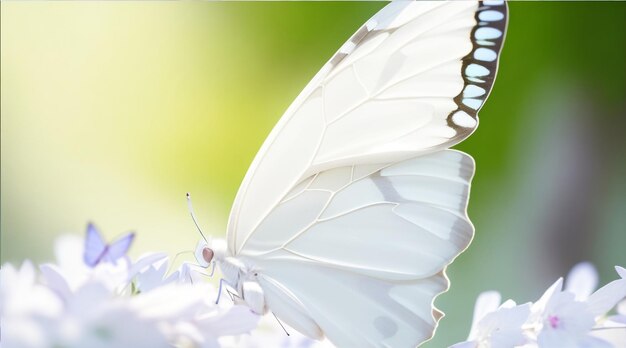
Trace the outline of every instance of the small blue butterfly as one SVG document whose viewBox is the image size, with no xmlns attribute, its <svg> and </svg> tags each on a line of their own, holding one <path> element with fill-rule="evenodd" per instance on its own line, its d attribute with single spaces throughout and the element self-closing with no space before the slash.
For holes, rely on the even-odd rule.
<svg viewBox="0 0 626 348">
<path fill-rule="evenodd" d="M 101 262 L 109 262 L 114 263 L 119 259 L 125 256 L 135 236 L 134 232 L 126 235 L 109 244 L 105 243 L 97 228 L 90 222 L 87 227 L 85 242 L 84 257 L 84 261 L 89 267 L 94 267 Z"/>
</svg>

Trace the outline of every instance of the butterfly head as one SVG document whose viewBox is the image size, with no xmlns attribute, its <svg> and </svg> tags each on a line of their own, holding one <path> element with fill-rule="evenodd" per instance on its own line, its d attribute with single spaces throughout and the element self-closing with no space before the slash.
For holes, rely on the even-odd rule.
<svg viewBox="0 0 626 348">
<path fill-rule="evenodd" d="M 200 266 L 204 267 L 208 267 L 213 261 L 217 262 L 221 262 L 225 258 L 226 250 L 226 244 L 224 240 L 220 239 L 214 239 L 210 238 L 207 240 L 201 239 L 198 244 L 195 251 L 195 256 L 197 261 Z"/>
</svg>

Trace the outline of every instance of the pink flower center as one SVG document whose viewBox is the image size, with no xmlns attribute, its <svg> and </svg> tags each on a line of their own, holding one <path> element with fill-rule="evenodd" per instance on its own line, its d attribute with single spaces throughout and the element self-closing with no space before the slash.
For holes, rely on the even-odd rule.
<svg viewBox="0 0 626 348">
<path fill-rule="evenodd" d="M 560 320 L 558 316 L 550 315 L 549 317 L 548 315 L 548 320 L 552 328 L 557 328 L 560 321 Z"/>
</svg>

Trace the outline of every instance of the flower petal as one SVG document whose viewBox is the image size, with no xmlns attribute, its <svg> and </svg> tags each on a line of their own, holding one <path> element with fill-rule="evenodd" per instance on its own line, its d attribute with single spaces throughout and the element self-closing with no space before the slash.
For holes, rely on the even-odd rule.
<svg viewBox="0 0 626 348">
<path fill-rule="evenodd" d="M 576 295 L 576 299 L 580 301 L 587 299 L 596 288 L 598 283 L 598 275 L 594 266 L 588 262 L 581 262 L 574 266 L 566 278 L 565 286 L 565 290 L 573 293 Z"/>
<path fill-rule="evenodd" d="M 132 278 L 138 273 L 152 265 L 159 263 L 159 265 L 165 260 L 167 259 L 167 254 L 163 252 L 158 253 L 151 253 L 143 255 L 132 265 L 129 271 L 129 276 Z"/>
<path fill-rule="evenodd" d="M 615 268 L 617 272 L 620 276 L 622 279 L 626 279 L 626 269 L 620 266 L 615 266 Z"/>
<path fill-rule="evenodd" d="M 69 285 L 67 281 L 63 276 L 60 270 L 56 265 L 52 264 L 43 264 L 39 267 L 44 279 L 47 286 L 56 293 L 64 300 L 68 299 L 71 295 L 71 290 Z"/>
<path fill-rule="evenodd" d="M 536 324 L 538 322 L 542 321 L 542 317 L 549 303 L 554 295 L 561 292 L 562 288 L 563 280 L 564 279 L 560 278 L 548 288 L 540 298 L 540 299 L 533 304 L 531 310 L 532 314 L 528 321 L 532 324 Z"/>
<path fill-rule="evenodd" d="M 523 332 L 522 326 L 527 320 L 530 314 L 530 303 L 512 307 L 509 306 L 505 307 L 501 306 L 497 311 L 488 314 L 479 322 L 478 333 L 480 342 L 486 341 L 490 342 L 489 347 L 494 348 L 505 348 L 517 346 L 525 344 L 527 340 Z M 506 301 L 511 305 L 514 301 Z"/>
<path fill-rule="evenodd" d="M 468 340 L 472 340 L 476 338 L 477 333 L 478 329 L 478 323 L 489 313 L 493 312 L 497 310 L 501 300 L 501 296 L 499 292 L 495 291 L 488 291 L 480 294 L 477 299 L 475 304 L 473 317 L 472 324 L 469 335 Z"/>
<path fill-rule="evenodd" d="M 537 342 L 539 347 L 544 348 L 554 348 L 573 347 L 577 347 L 576 340 L 569 335 L 563 330 L 542 330 L 539 334 L 537 338 Z"/>
<path fill-rule="evenodd" d="M 589 309 L 593 315 L 597 316 L 605 314 L 619 302 L 626 297 L 626 278 L 622 278 L 614 281 L 597 290 L 596 292 L 589 296 L 587 302 L 589 306 Z"/>
</svg>

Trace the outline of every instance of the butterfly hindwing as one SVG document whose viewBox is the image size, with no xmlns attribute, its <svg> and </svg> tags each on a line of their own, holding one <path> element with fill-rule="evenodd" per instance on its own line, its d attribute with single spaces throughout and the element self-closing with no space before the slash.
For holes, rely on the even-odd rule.
<svg viewBox="0 0 626 348">
<path fill-rule="evenodd" d="M 306 308 L 296 295 L 283 284 L 278 282 L 274 279 L 267 275 L 262 275 L 258 280 L 259 284 L 262 288 L 265 296 L 265 301 L 272 312 L 279 317 L 286 323 L 303 334 L 314 339 L 322 339 L 324 335 L 323 331 L 311 316 Z"/>
<path fill-rule="evenodd" d="M 436 321 L 442 316 L 438 311 L 432 309 L 433 298 L 447 288 L 447 280 L 442 273 L 422 279 L 400 282 L 389 282 L 333 267 L 304 262 L 268 262 L 266 267 L 271 268 L 271 272 L 262 276 L 260 283 L 281 279 L 282 285 L 290 290 L 303 305 L 304 311 L 295 313 L 288 310 L 289 317 L 285 316 L 278 307 L 275 313 L 280 319 L 295 328 L 300 328 L 288 319 L 294 318 L 311 318 L 308 328 L 314 329 L 318 326 L 327 338 L 337 347 L 413 347 L 431 337 Z M 273 300 L 270 292 L 268 302 Z M 298 330 L 304 334 L 308 331 Z"/>
<path fill-rule="evenodd" d="M 135 235 L 134 233 L 129 233 L 111 243 L 108 247 L 106 252 L 103 256 L 103 259 L 113 263 L 119 259 L 125 256 L 129 249 L 134 239 Z"/>
<path fill-rule="evenodd" d="M 286 198 L 267 218 L 250 239 L 241 258 L 257 267 L 268 305 L 285 322 L 314 337 L 321 330 L 335 344 L 341 346 L 371 346 L 373 341 L 386 342 L 390 347 L 404 346 L 398 342 L 409 342 L 414 345 L 430 337 L 439 314 L 431 308 L 434 298 L 449 286 L 443 270 L 459 252 L 467 247 L 473 235 L 473 228 L 466 214 L 470 183 L 474 169 L 473 159 L 455 150 L 445 150 L 398 163 L 369 166 L 353 166 L 318 174 Z"/>
<path fill-rule="evenodd" d="M 83 257 L 85 264 L 90 267 L 94 267 L 103 261 L 109 262 L 113 263 L 126 255 L 136 234 L 130 233 L 118 239 L 110 244 L 106 243 L 93 223 L 89 223 L 87 227 L 85 242 L 85 247 Z"/>
</svg>

